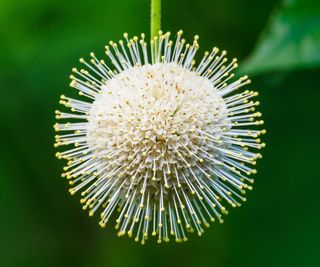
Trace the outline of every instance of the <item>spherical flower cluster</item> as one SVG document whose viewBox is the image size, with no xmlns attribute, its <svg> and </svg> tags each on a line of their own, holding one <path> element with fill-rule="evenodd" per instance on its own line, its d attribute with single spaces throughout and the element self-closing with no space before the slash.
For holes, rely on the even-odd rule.
<svg viewBox="0 0 320 267">
<path fill-rule="evenodd" d="M 124 34 L 125 41 L 111 42 L 105 51 L 110 63 L 100 60 L 92 52 L 90 62 L 80 59 L 87 69 L 73 69 L 71 86 L 78 90 L 82 100 L 61 95 L 60 103 L 69 108 L 71 112 L 56 111 L 56 117 L 64 122 L 55 124 L 55 130 L 62 133 L 56 136 L 56 146 L 67 146 L 66 151 L 56 153 L 57 157 L 68 160 L 62 176 L 67 178 L 72 186 L 70 190 L 71 195 L 81 190 L 83 209 L 89 210 L 89 215 L 93 215 L 100 210 L 100 225 L 104 228 L 112 215 L 118 213 L 115 226 L 119 236 L 127 234 L 144 244 L 150 235 L 157 236 L 158 242 L 168 241 L 171 235 L 178 242 L 187 240 L 187 232 L 195 232 L 201 235 L 210 222 L 217 220 L 223 223 L 222 214 L 228 214 L 225 203 L 237 208 L 244 199 L 245 189 L 251 189 L 252 178 L 247 177 L 257 171 L 251 167 L 262 154 L 250 150 L 261 149 L 264 145 L 257 136 L 266 132 L 256 127 L 264 122 L 260 120 L 261 113 L 254 111 L 260 102 L 252 100 L 258 93 L 247 90 L 235 93 L 239 88 L 251 82 L 247 76 L 228 83 L 234 76 L 231 72 L 237 67 L 236 58 L 227 63 L 226 52 L 213 48 L 211 52 L 205 52 L 199 64 L 196 64 L 195 56 L 198 49 L 198 36 L 195 36 L 192 44 L 187 44 L 180 30 L 173 42 L 170 38 L 170 33 L 161 33 L 151 40 L 149 49 L 144 35 L 130 39 Z"/>
</svg>

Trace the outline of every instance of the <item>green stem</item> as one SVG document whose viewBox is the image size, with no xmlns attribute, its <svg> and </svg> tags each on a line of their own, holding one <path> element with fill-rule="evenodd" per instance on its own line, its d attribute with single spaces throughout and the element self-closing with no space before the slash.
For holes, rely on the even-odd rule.
<svg viewBox="0 0 320 267">
<path fill-rule="evenodd" d="M 158 34 L 158 33 L 161 29 L 161 0 L 151 0 L 151 31 L 151 35 L 150 37 L 152 38 L 159 35 Z"/>
</svg>

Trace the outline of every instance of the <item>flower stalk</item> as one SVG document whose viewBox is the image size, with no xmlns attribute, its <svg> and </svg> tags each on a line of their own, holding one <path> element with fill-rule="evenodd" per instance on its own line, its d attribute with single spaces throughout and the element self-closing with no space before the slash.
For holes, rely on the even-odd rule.
<svg viewBox="0 0 320 267">
<path fill-rule="evenodd" d="M 150 28 L 151 39 L 158 35 L 158 33 L 161 29 L 161 0 L 151 0 L 151 26 L 150 24 L 151 30 Z"/>
</svg>

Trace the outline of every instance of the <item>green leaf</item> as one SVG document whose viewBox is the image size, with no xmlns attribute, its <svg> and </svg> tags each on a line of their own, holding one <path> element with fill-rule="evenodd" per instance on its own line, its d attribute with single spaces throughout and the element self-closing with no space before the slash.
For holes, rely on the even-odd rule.
<svg viewBox="0 0 320 267">
<path fill-rule="evenodd" d="M 257 44 L 253 52 L 244 63 L 240 71 L 243 73 L 256 74 L 271 71 L 276 71 L 309 68 L 320 66 L 320 1 L 310 0 L 286 0 L 282 7 L 274 11 L 267 26 Z"/>
</svg>

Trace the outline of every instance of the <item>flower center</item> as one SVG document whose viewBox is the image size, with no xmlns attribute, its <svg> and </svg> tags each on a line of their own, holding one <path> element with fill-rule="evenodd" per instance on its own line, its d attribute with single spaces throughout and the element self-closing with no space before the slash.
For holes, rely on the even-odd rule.
<svg viewBox="0 0 320 267">
<path fill-rule="evenodd" d="M 211 169 L 218 165 L 213 159 L 219 155 L 219 148 L 224 146 L 219 140 L 228 123 L 226 107 L 218 91 L 209 80 L 181 67 L 173 62 L 129 68 L 106 82 L 92 106 L 89 118 L 88 141 L 95 156 L 99 173 L 108 177 L 116 177 L 124 182 L 123 187 L 126 191 L 134 190 L 141 191 L 148 189 L 156 193 L 162 188 L 167 195 L 176 187 L 185 187 L 187 192 L 193 182 L 200 176 L 210 176 Z"/>
</svg>

